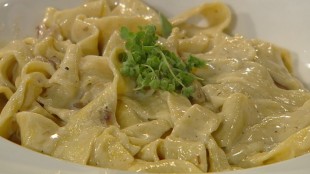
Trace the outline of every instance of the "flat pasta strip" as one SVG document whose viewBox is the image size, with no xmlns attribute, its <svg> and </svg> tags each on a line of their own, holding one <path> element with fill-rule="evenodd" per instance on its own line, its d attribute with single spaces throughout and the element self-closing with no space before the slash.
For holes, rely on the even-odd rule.
<svg viewBox="0 0 310 174">
<path fill-rule="evenodd" d="M 46 141 L 48 141 L 49 137 L 55 133 L 59 127 L 55 122 L 39 114 L 34 113 L 25 111 L 24 112 L 20 112 L 16 114 L 16 120 L 18 124 L 20 130 L 21 136 L 21 144 L 26 147 L 31 149 L 34 150 L 41 152 L 43 151 L 43 147 Z"/>
<path fill-rule="evenodd" d="M 229 29 L 232 18 L 232 13 L 228 6 L 219 2 L 204 4 L 167 19 L 161 13 L 139 0 L 90 0 L 74 8 L 61 10 L 48 8 L 42 23 L 38 28 L 37 38 L 29 38 L 13 41 L 0 50 L 0 136 L 6 138 L 32 150 L 77 163 L 107 168 L 140 172 L 171 173 L 191 173 L 218 172 L 265 165 L 292 158 L 307 153 L 310 148 L 309 134 L 310 118 L 310 93 L 294 75 L 292 59 L 287 50 L 267 42 L 246 38 L 240 35 L 231 36 L 225 32 Z M 140 84 L 150 81 L 164 89 L 166 85 L 174 86 L 178 89 L 158 90 L 146 85 L 139 88 L 139 82 L 124 73 L 125 63 L 134 64 L 127 74 L 154 75 Z M 170 72 L 183 71 L 177 75 L 172 73 L 168 78 L 175 78 L 170 82 L 179 83 L 177 78 L 189 80 L 180 87 L 192 91 L 189 96 L 182 95 L 177 84 L 165 84 L 165 79 L 158 78 L 165 69 Z M 142 29 L 147 25 L 155 26 L 155 45 L 144 45 L 149 41 Z M 158 55 L 164 57 L 155 71 Z M 141 69 L 140 60 L 145 57 L 147 61 Z M 135 38 L 129 41 L 124 38 L 126 34 Z M 121 27 L 128 27 L 129 33 L 122 32 Z M 171 62 L 166 67 L 164 58 Z M 186 66 L 181 71 L 177 66 Z M 206 64 L 200 67 L 193 64 Z M 192 81 L 187 75 L 194 76 Z M 129 49 L 132 45 L 136 49 Z M 163 53 L 158 54 L 150 51 Z"/>
<path fill-rule="evenodd" d="M 196 166 L 189 162 L 181 160 L 176 160 L 167 159 L 156 162 L 147 162 L 137 161 L 137 163 L 132 165 L 129 169 L 129 171 L 144 172 L 148 172 L 157 173 L 161 172 L 166 173 L 184 173 L 182 172 L 189 173 L 201 173 L 203 172 L 196 167 Z"/>
</svg>

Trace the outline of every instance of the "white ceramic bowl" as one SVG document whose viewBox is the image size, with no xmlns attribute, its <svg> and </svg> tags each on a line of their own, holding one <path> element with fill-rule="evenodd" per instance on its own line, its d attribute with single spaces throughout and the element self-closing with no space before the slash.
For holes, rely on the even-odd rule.
<svg viewBox="0 0 310 174">
<path fill-rule="evenodd" d="M 306 0 L 297 0 L 299 1 L 286 0 L 221 0 L 230 6 L 233 11 L 235 23 L 234 24 L 233 33 L 237 33 L 245 36 L 248 38 L 259 38 L 276 44 L 292 51 L 295 69 L 295 73 L 304 83 L 310 89 L 310 25 L 309 21 L 310 15 L 310 1 Z M 0 174 L 17 174 L 21 173 L 26 174 L 78 174 L 82 173 L 95 174 L 102 174 L 131 173 L 80 165 L 57 159 L 23 148 L 0 137 Z M 42 19 L 46 6 L 53 6 L 62 9 L 75 6 L 83 1 L 80 0 L 0 0 L 0 46 L 13 39 L 22 38 L 28 36 L 35 36 L 35 29 Z M 305 155 L 297 158 L 266 166 L 232 172 L 223 172 L 226 174 L 254 174 L 269 173 L 294 174 L 292 173 L 306 174 L 310 173 L 310 155 Z M 149 4 L 158 9 L 168 16 L 172 16 L 206 1 L 202 0 L 181 1 L 177 0 L 144 0 Z"/>
</svg>

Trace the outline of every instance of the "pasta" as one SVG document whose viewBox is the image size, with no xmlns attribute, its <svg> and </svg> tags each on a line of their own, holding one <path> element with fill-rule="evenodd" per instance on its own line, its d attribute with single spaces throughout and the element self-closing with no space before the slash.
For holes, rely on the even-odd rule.
<svg viewBox="0 0 310 174">
<path fill-rule="evenodd" d="M 265 165 L 293 158 L 307 153 L 310 149 L 310 93 L 294 75 L 290 55 L 288 51 L 270 43 L 255 39 L 247 39 L 240 35 L 231 36 L 224 32 L 231 22 L 231 12 L 227 6 L 219 2 L 203 4 L 170 19 L 172 30 L 168 37 L 163 36 L 164 28 L 162 22 L 162 15 L 139 0 L 92 0 L 72 9 L 58 10 L 51 7 L 46 10 L 46 15 L 38 31 L 38 36 L 13 41 L 0 50 L 0 135 L 29 149 L 55 157 L 82 164 L 108 168 L 141 172 L 198 173 L 228 171 Z M 155 25 L 159 44 L 185 62 L 189 55 L 207 63 L 202 67 L 193 70 L 194 77 L 201 78 L 193 83 L 195 89 L 190 97 L 171 91 L 146 89 L 142 91 L 135 90 L 135 81 L 121 73 L 122 63 L 119 57 L 128 47 L 122 37 L 121 28 L 125 27 L 132 32 L 138 32 L 141 26 Z M 201 26 L 188 22 L 193 18 L 201 15 L 208 25 Z"/>
</svg>

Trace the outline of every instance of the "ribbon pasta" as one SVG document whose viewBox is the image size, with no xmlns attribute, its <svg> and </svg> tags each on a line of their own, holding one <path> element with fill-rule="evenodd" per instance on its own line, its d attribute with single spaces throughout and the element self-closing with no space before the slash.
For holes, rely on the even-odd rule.
<svg viewBox="0 0 310 174">
<path fill-rule="evenodd" d="M 160 17 L 157 12 L 139 0 L 93 0 L 73 9 L 59 10 L 48 8 L 37 38 L 29 38 L 12 42 L 0 50 L 0 136 L 6 138 L 32 150 L 77 163 L 107 168 L 144 172 L 198 173 L 203 172 L 217 172 L 264 165 L 292 158 L 307 153 L 310 149 L 310 92 L 292 75 L 292 66 L 288 51 L 266 42 L 258 40 L 249 40 L 239 35 L 231 36 L 224 33 L 231 20 L 231 13 L 228 7 L 221 3 L 204 4 L 171 19 L 173 29 L 169 38 L 160 38 L 160 43 L 183 58 L 191 54 L 207 62 L 206 67 L 196 70 L 195 74 L 204 79 L 196 91 L 193 98 L 189 99 L 179 94 L 161 91 L 140 93 L 133 90 L 134 84 L 127 78 L 122 76 L 119 70 L 121 66 L 118 56 L 126 48 L 118 30 L 124 26 L 135 32 L 140 26 L 151 24 L 157 27 L 157 32 L 161 34 Z M 199 27 L 189 21 L 199 15 L 208 25 Z"/>
</svg>

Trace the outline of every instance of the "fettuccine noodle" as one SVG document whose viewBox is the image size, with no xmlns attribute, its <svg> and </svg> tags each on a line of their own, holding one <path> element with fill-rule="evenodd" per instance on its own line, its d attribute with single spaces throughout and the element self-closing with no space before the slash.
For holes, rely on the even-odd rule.
<svg viewBox="0 0 310 174">
<path fill-rule="evenodd" d="M 292 74 L 292 64 L 288 51 L 264 41 L 247 39 L 239 35 L 231 36 L 224 32 L 231 22 L 231 12 L 227 6 L 217 2 L 199 6 L 170 19 L 173 28 L 169 38 L 160 37 L 160 41 L 163 46 L 185 60 L 189 54 L 207 62 L 205 67 L 196 69 L 194 74 L 204 79 L 201 83 L 196 84 L 197 89 L 191 99 L 180 94 L 160 90 L 144 93 L 133 90 L 134 83 L 120 73 L 121 63 L 117 56 L 126 49 L 124 40 L 120 36 L 120 28 L 124 26 L 135 32 L 140 26 L 151 25 L 156 26 L 158 35 L 162 32 L 159 13 L 138 0 L 93 0 L 73 9 L 59 10 L 48 8 L 37 38 L 26 38 L 22 40 L 15 40 L 0 50 L 0 136 L 6 138 L 32 150 L 77 163 L 107 168 L 144 172 L 181 172 L 185 173 L 216 172 L 259 166 L 289 159 L 307 153 L 310 149 L 310 93 Z M 188 21 L 198 16 L 203 18 L 208 25 L 198 26 Z"/>
</svg>

